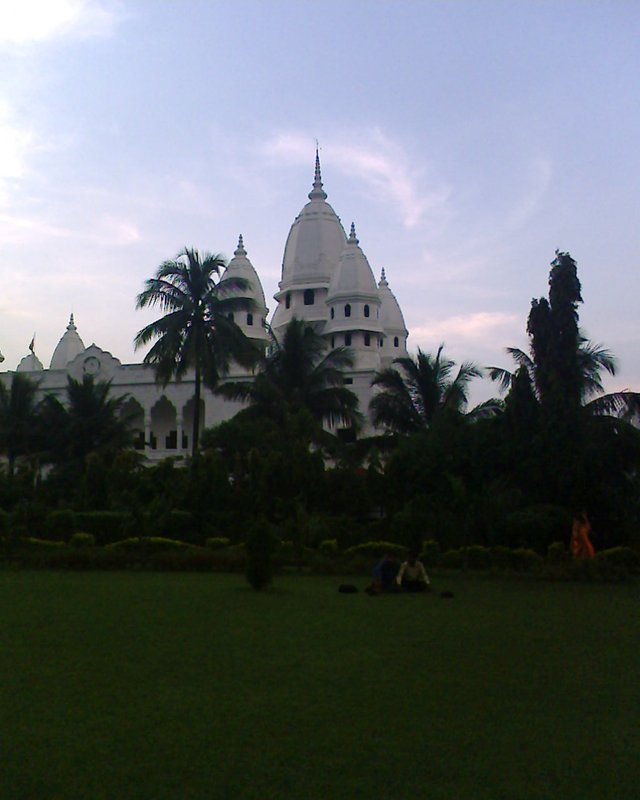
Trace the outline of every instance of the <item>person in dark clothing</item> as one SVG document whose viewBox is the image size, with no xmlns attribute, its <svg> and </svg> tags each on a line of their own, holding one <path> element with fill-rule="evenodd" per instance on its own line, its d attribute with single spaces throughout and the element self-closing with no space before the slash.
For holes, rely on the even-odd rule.
<svg viewBox="0 0 640 800">
<path fill-rule="evenodd" d="M 399 566 L 397 556 L 393 553 L 386 553 L 376 565 L 373 571 L 373 580 L 366 590 L 368 594 L 378 594 L 388 592 L 393 592 L 398 590 L 396 579 Z"/>
</svg>

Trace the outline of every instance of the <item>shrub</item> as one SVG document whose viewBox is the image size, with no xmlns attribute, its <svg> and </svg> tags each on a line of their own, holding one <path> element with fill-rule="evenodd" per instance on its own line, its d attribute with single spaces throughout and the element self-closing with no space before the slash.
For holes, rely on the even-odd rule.
<svg viewBox="0 0 640 800">
<path fill-rule="evenodd" d="M 33 537 L 22 537 L 20 541 L 20 548 L 28 550 L 40 550 L 51 551 L 65 547 L 65 542 L 55 541 Z"/>
<path fill-rule="evenodd" d="M 226 537 L 210 537 L 205 540 L 205 545 L 208 549 L 215 550 L 219 550 L 224 549 L 229 547 L 230 543 L 230 539 Z"/>
<path fill-rule="evenodd" d="M 328 557 L 332 557 L 336 556 L 339 552 L 338 544 L 337 539 L 326 539 L 320 542 L 318 549 L 321 554 Z"/>
<path fill-rule="evenodd" d="M 162 517 L 159 533 L 172 539 L 188 542 L 196 542 L 199 538 L 195 517 L 191 512 L 177 509 L 172 509 Z"/>
<path fill-rule="evenodd" d="M 439 543 L 434 538 L 423 542 L 422 552 L 419 559 L 422 560 L 426 566 L 430 566 L 431 567 L 439 565 L 441 560 L 441 551 Z"/>
<path fill-rule="evenodd" d="M 596 561 L 600 564 L 606 565 L 631 575 L 640 574 L 640 553 L 629 547 L 620 546 L 601 551 L 596 554 Z"/>
<path fill-rule="evenodd" d="M 45 522 L 45 530 L 48 538 L 52 540 L 61 541 L 66 541 L 76 530 L 76 514 L 70 509 L 51 511 L 46 517 Z"/>
<path fill-rule="evenodd" d="M 464 553 L 468 567 L 475 570 L 482 570 L 489 569 L 492 563 L 490 550 L 488 548 L 478 545 L 473 545 L 465 549 Z"/>
<path fill-rule="evenodd" d="M 10 513 L 0 508 L 0 536 L 4 536 L 8 534 L 10 529 Z"/>
<path fill-rule="evenodd" d="M 441 555 L 440 565 L 445 568 L 452 569 L 462 569 L 464 562 L 464 553 L 462 549 L 451 549 Z"/>
<path fill-rule="evenodd" d="M 386 554 L 393 554 L 399 557 L 404 557 L 407 553 L 407 548 L 402 545 L 386 541 L 371 541 L 350 547 L 343 552 L 347 556 L 351 556 L 364 555 L 372 557 L 379 558 Z"/>
<path fill-rule="evenodd" d="M 502 570 L 508 570 L 511 566 L 511 549 L 502 545 L 496 545 L 490 549 L 492 565 L 495 569 Z"/>
<path fill-rule="evenodd" d="M 104 548 L 109 551 L 118 550 L 136 553 L 147 553 L 170 550 L 177 551 L 181 551 L 191 547 L 186 543 L 181 541 L 160 537 L 134 537 L 114 542 Z"/>
<path fill-rule="evenodd" d="M 534 547 L 542 551 L 551 543 L 562 539 L 571 531 L 571 514 L 567 509 L 560 506 L 540 504 L 528 507 L 508 515 L 506 521 L 508 544 L 519 547 Z"/>
<path fill-rule="evenodd" d="M 540 569 L 543 563 L 542 557 L 533 550 L 525 548 L 518 548 L 510 551 L 510 565 L 512 569 L 518 572 L 532 572 Z"/>
<path fill-rule="evenodd" d="M 93 535 L 99 545 L 105 545 L 121 540 L 127 529 L 131 529 L 133 522 L 133 518 L 131 514 L 125 512 L 103 511 L 93 511 L 91 512 L 76 512 L 75 519 L 77 528 Z"/>
<path fill-rule="evenodd" d="M 548 565 L 561 565 L 567 562 L 569 556 L 562 541 L 550 543 L 547 549 L 547 555 L 546 560 Z"/>
<path fill-rule="evenodd" d="M 96 543 L 95 538 L 92 534 L 81 532 L 77 532 L 72 535 L 69 540 L 69 545 L 75 548 L 94 547 Z"/>
</svg>

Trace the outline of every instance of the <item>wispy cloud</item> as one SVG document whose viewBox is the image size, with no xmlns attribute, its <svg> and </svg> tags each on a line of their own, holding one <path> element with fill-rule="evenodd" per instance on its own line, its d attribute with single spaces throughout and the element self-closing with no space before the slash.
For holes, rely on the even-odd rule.
<svg viewBox="0 0 640 800">
<path fill-rule="evenodd" d="M 37 137 L 31 128 L 17 120 L 7 104 L 0 99 L 0 207 L 6 203 L 9 198 L 11 183 L 24 178 L 28 168 L 28 158 L 30 154 L 37 146 Z"/>
<path fill-rule="evenodd" d="M 551 159 L 545 156 L 538 156 L 529 164 L 528 173 L 526 177 L 527 187 L 510 212 L 508 218 L 508 227 L 517 230 L 529 222 L 531 218 L 537 211 L 551 184 L 553 177 L 553 167 Z"/>
<path fill-rule="evenodd" d="M 22 0 L 16 1 L 8 0 L 0 4 L 0 45 L 23 45 L 61 38 L 88 38 L 111 34 L 117 23 L 123 16 L 123 5 L 115 0 Z"/>
<path fill-rule="evenodd" d="M 452 338 L 469 340 L 476 343 L 484 339 L 492 341 L 504 331 L 507 331 L 520 322 L 519 317 L 515 314 L 500 312 L 478 312 L 465 315 L 454 315 L 419 326 L 412 326 L 411 331 L 412 341 L 419 343 L 428 343 L 431 348 L 435 343 L 452 340 Z"/>
<path fill-rule="evenodd" d="M 367 185 L 379 197 L 383 198 L 400 211 L 404 225 L 408 228 L 416 227 L 428 216 L 442 211 L 449 199 L 450 189 L 445 185 L 435 186 L 426 191 L 425 166 L 417 169 L 401 146 L 377 128 L 366 132 L 343 134 L 338 140 L 329 142 L 332 166 Z M 307 135 L 299 132 L 282 132 L 272 137 L 262 148 L 262 153 L 277 163 L 308 163 L 313 140 Z"/>
</svg>

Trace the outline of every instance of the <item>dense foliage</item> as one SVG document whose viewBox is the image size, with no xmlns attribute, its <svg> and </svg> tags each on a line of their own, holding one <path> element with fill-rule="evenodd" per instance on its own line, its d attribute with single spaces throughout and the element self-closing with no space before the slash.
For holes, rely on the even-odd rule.
<svg viewBox="0 0 640 800">
<path fill-rule="evenodd" d="M 88 559 L 87 551 L 129 539 L 147 551 L 157 539 L 177 540 L 200 550 L 174 556 L 198 568 L 214 563 L 237 564 L 249 549 L 252 583 L 269 585 L 272 555 L 302 566 L 312 549 L 329 561 L 342 553 L 374 553 L 365 543 L 390 542 L 398 548 L 424 547 L 428 563 L 440 563 L 440 553 L 450 566 L 531 564 L 567 551 L 573 514 L 586 509 L 592 523 L 595 550 L 615 553 L 599 561 L 614 568 L 617 548 L 640 549 L 640 468 L 639 395 L 629 391 L 604 395 L 600 374 L 615 371 L 615 361 L 607 350 L 588 341 L 579 326 L 580 285 L 574 260 L 561 252 L 551 266 L 548 297 L 533 300 L 527 324 L 531 352 L 509 349 L 517 364 L 514 373 L 495 367 L 489 371 L 508 390 L 504 402 L 493 402 L 475 414 L 466 413 L 466 386 L 481 370 L 466 362 L 459 369 L 439 351 L 401 360 L 376 377 L 372 415 L 391 435 L 354 440 L 334 435 L 340 427 L 356 429 L 361 421 L 354 396 L 344 384 L 343 373 L 353 365 L 350 352 L 328 349 L 321 338 L 297 319 L 257 364 L 255 382 L 230 384 L 221 389 L 226 396 L 245 399 L 247 406 L 236 417 L 202 434 L 200 456 L 188 471 L 171 460 L 148 467 L 131 447 L 131 434 L 124 413 L 125 399 L 113 397 L 109 383 L 69 381 L 65 402 L 51 398 L 36 404 L 37 387 L 20 374 L 0 393 L 0 451 L 6 466 L 0 473 L 0 536 L 10 552 L 29 540 L 74 542 L 70 559 Z M 194 350 L 179 324 L 173 350 L 157 341 L 151 352 L 164 379 L 185 372 Z M 208 386 L 218 382 L 218 354 L 203 355 L 202 376 Z M 147 295 L 179 292 L 167 275 L 152 280 Z M 199 306 L 203 323 L 223 299 L 214 296 L 218 284 L 206 283 L 213 295 Z M 138 336 L 172 335 L 160 320 Z M 201 262 L 187 260 L 176 267 L 187 274 Z"/>
</svg>

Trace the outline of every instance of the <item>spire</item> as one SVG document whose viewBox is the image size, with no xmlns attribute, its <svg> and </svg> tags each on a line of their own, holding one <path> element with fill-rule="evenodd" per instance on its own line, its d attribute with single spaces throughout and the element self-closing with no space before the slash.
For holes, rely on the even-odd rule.
<svg viewBox="0 0 640 800">
<path fill-rule="evenodd" d="M 70 320 L 68 325 L 67 328 L 68 331 L 73 331 L 77 330 L 77 329 L 74 323 L 74 315 L 72 312 L 70 315 Z"/>
<path fill-rule="evenodd" d="M 357 239 L 354 222 L 352 222 L 351 225 L 349 238 L 348 239 L 348 243 L 357 245 L 359 244 L 359 240 Z"/>
<path fill-rule="evenodd" d="M 388 286 L 388 283 L 386 279 L 385 269 L 383 268 L 382 267 L 380 280 L 379 285 L 380 286 Z"/>
<path fill-rule="evenodd" d="M 237 248 L 234 252 L 234 256 L 246 256 L 246 251 L 244 247 L 242 233 L 239 236 Z"/>
<path fill-rule="evenodd" d="M 323 189 L 323 185 L 321 177 L 321 173 L 319 155 L 319 148 L 317 144 L 316 148 L 315 169 L 313 188 L 308 196 L 310 200 L 317 199 L 325 200 L 327 196 Z"/>
</svg>

